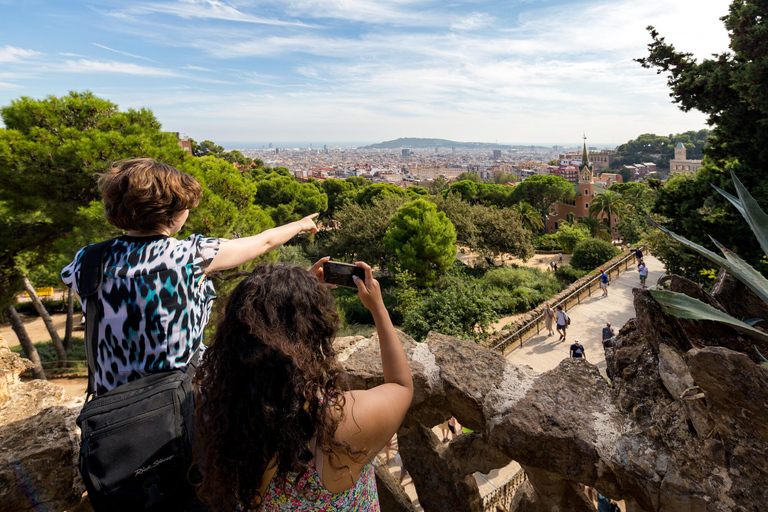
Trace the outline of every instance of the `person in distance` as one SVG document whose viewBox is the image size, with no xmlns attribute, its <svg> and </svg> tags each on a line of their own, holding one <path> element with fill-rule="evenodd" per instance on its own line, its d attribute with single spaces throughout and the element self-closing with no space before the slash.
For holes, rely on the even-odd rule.
<svg viewBox="0 0 768 512">
<path fill-rule="evenodd" d="M 373 314 L 380 343 L 384 384 L 368 390 L 349 390 L 345 373 L 337 359 L 333 342 L 339 322 L 336 307 L 317 270 L 315 275 L 297 266 L 285 264 L 262 265 L 242 281 L 231 295 L 212 346 L 208 349 L 195 377 L 197 392 L 197 437 L 196 455 L 204 476 L 197 493 L 212 510 L 379 511 L 372 460 L 387 443 L 400 425 L 412 401 L 413 383 L 407 360 L 382 299 L 380 287 L 367 263 L 356 263 L 365 270 L 365 280 L 355 279 L 361 301 Z"/>
</svg>

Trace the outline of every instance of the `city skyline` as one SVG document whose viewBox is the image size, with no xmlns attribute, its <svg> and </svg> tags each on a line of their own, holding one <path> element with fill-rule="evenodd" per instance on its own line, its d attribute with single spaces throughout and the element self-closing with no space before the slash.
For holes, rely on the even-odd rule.
<svg viewBox="0 0 768 512">
<path fill-rule="evenodd" d="M 631 59 L 644 56 L 650 38 L 644 27 L 652 23 L 669 42 L 700 59 L 727 50 L 727 34 L 718 18 L 726 13 L 729 2 L 663 1 L 530 1 L 506 2 L 476 1 L 445 4 L 437 1 L 305 0 L 251 2 L 203 0 L 131 2 L 128 6 L 115 0 L 61 4 L 42 0 L 16 2 L 0 0 L 4 23 L 0 24 L 0 106 L 22 96 L 64 95 L 70 90 L 90 90 L 124 108 L 151 108 L 166 130 L 184 132 L 196 139 L 245 143 L 249 141 L 349 141 L 378 142 L 404 137 L 429 137 L 468 141 L 528 144 L 573 144 L 585 130 L 592 145 L 609 146 L 649 132 L 664 135 L 705 128 L 704 116 L 698 112 L 682 113 L 671 103 L 665 77 L 642 68 Z"/>
</svg>

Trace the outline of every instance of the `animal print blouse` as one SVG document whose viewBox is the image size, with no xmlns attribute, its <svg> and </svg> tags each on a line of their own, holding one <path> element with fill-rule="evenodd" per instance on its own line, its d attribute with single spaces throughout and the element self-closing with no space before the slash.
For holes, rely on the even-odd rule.
<svg viewBox="0 0 768 512">
<path fill-rule="evenodd" d="M 104 278 L 96 302 L 99 334 L 95 381 L 97 395 L 102 394 L 120 385 L 152 373 L 185 367 L 202 341 L 203 331 L 208 321 L 215 293 L 212 281 L 204 274 L 204 270 L 217 253 L 220 246 L 220 239 L 193 235 L 183 240 L 159 235 L 144 237 L 123 236 L 116 239 L 104 254 Z M 78 294 L 77 284 L 84 249 L 80 249 L 73 261 L 62 270 L 62 280 Z M 91 300 L 85 299 L 83 308 L 92 307 Z"/>
</svg>

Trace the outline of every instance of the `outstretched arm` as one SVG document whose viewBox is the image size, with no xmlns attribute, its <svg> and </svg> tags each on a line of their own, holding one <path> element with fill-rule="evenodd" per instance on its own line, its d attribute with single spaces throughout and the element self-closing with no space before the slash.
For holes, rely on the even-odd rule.
<svg viewBox="0 0 768 512">
<path fill-rule="evenodd" d="M 301 232 L 317 233 L 317 228 L 313 219 L 319 215 L 315 213 L 298 221 L 263 231 L 257 235 L 236 239 L 222 241 L 218 252 L 206 269 L 206 273 L 234 268 L 254 259 L 282 245 Z"/>
</svg>

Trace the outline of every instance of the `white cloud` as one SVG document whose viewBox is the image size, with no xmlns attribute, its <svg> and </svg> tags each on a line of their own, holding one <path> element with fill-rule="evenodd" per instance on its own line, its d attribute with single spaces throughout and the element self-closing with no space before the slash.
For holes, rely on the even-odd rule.
<svg viewBox="0 0 768 512">
<path fill-rule="evenodd" d="M 23 49 L 7 45 L 3 47 L 0 47 L 0 63 L 5 63 L 18 62 L 28 58 L 40 55 L 40 53 L 36 51 Z"/>
<path fill-rule="evenodd" d="M 112 73 L 142 76 L 171 77 L 183 76 L 171 70 L 156 67 L 137 65 L 137 64 L 114 61 L 102 61 L 83 59 L 78 60 L 66 60 L 59 68 L 60 71 L 74 73 Z"/>
<path fill-rule="evenodd" d="M 114 49 L 107 46 L 96 43 L 92 43 L 92 45 L 118 54 L 134 58 L 151 62 L 158 63 L 155 60 L 145 57 L 134 54 L 120 50 Z"/>
<path fill-rule="evenodd" d="M 451 24 L 451 29 L 461 31 L 470 30 L 474 30 L 488 26 L 493 21 L 493 17 L 485 13 L 473 13 L 470 15 L 461 17 Z"/>
<path fill-rule="evenodd" d="M 130 16 L 159 13 L 172 15 L 188 19 L 194 18 L 211 19 L 275 26 L 309 27 L 309 25 L 296 21 L 285 21 L 256 16 L 245 13 L 224 2 L 216 0 L 180 0 L 173 2 L 150 2 L 136 4 L 122 11 L 114 11 L 108 14 L 112 16 Z"/>
<path fill-rule="evenodd" d="M 0 90 L 4 90 L 17 89 L 21 87 L 20 85 L 7 82 L 0 81 Z"/>
</svg>

